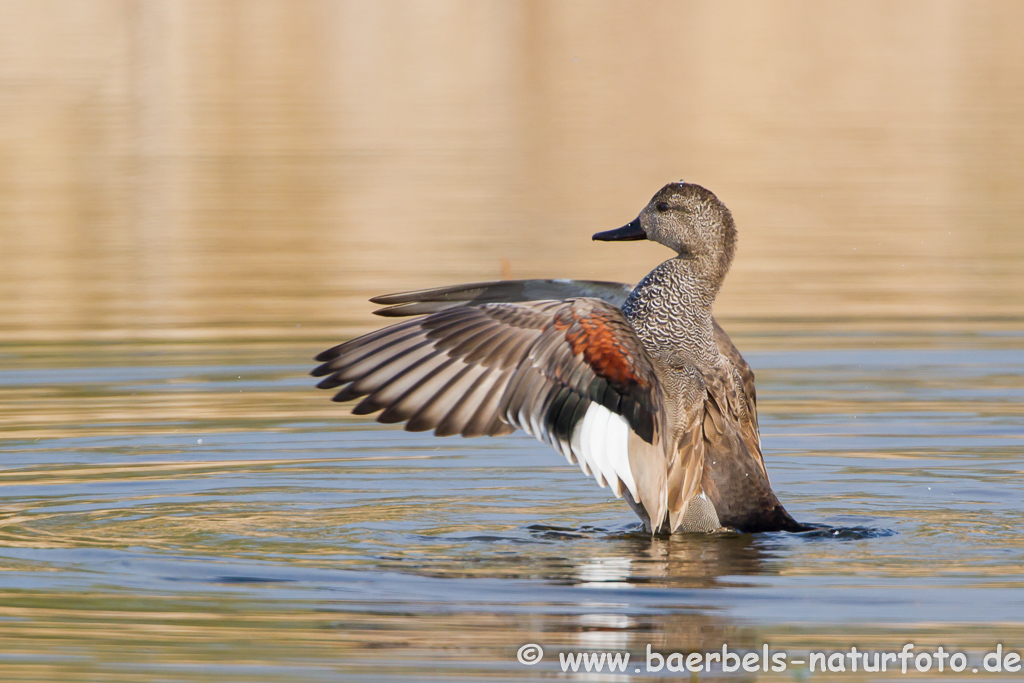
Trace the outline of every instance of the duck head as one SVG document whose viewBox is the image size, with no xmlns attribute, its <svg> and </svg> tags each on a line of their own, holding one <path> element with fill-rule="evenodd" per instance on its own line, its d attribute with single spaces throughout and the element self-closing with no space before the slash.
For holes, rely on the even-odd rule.
<svg viewBox="0 0 1024 683">
<path fill-rule="evenodd" d="M 625 226 L 593 235 L 595 241 L 628 241 L 645 239 L 657 242 L 675 251 L 680 259 L 693 261 L 697 270 L 720 282 L 729 268 L 735 251 L 736 229 L 730 211 L 712 192 L 698 185 L 680 182 L 668 184 L 656 193 L 638 217 Z"/>
</svg>

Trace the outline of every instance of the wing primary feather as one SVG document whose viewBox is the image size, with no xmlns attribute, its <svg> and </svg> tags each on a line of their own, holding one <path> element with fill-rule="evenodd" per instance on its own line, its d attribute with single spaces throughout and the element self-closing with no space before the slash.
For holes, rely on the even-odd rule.
<svg viewBox="0 0 1024 683">
<path fill-rule="evenodd" d="M 503 370 L 511 374 L 511 379 L 506 388 L 502 397 L 500 406 L 501 412 L 507 414 L 511 417 L 513 412 L 517 413 L 523 397 L 528 388 L 529 379 L 531 374 L 526 368 L 521 368 L 517 371 L 514 369 Z"/>
<path fill-rule="evenodd" d="M 509 333 L 508 329 L 496 326 L 489 326 L 464 339 L 459 344 L 449 348 L 448 354 L 461 358 L 463 362 L 474 365 L 482 354 L 481 349 L 490 348 L 494 343 L 499 342 Z"/>
<path fill-rule="evenodd" d="M 459 307 L 442 311 L 417 320 L 425 331 L 428 338 L 439 339 L 449 335 L 467 325 L 479 324 L 487 320 L 478 308 Z"/>
<path fill-rule="evenodd" d="M 318 367 L 314 376 L 322 376 L 331 373 L 342 382 L 351 381 L 376 366 L 393 358 L 401 356 L 423 345 L 428 341 L 420 330 L 416 330 L 411 333 L 377 340 L 375 342 L 357 347 Z"/>
<path fill-rule="evenodd" d="M 493 365 L 505 369 L 517 367 L 525 357 L 529 349 L 536 340 L 536 336 L 523 334 L 510 338 L 507 343 L 499 346 L 481 361 L 489 365 Z"/>
<path fill-rule="evenodd" d="M 328 349 L 318 354 L 314 359 L 319 362 L 326 362 L 334 359 L 351 349 L 371 343 L 385 337 L 411 328 L 418 327 L 420 322 L 419 320 L 411 320 L 386 327 L 381 329 L 342 343 Z"/>
<path fill-rule="evenodd" d="M 449 379 L 445 385 L 424 401 L 422 405 L 409 419 L 405 429 L 411 432 L 425 431 L 435 428 L 443 418 L 456 404 L 459 398 L 471 387 L 481 370 L 475 366 L 465 366 Z"/>
<path fill-rule="evenodd" d="M 537 332 L 520 330 L 508 330 L 503 334 L 481 344 L 466 356 L 467 362 L 477 362 L 484 365 L 499 367 L 510 367 L 506 363 L 513 365 L 518 365 L 523 355 L 522 347 L 526 344 L 532 343 Z"/>
<path fill-rule="evenodd" d="M 444 355 L 431 348 L 429 355 L 418 359 L 391 375 L 383 370 L 377 370 L 349 386 L 350 391 L 368 395 L 365 399 L 352 410 L 356 414 L 366 414 L 392 406 L 427 377 L 436 372 L 439 366 L 449 361 Z"/>
<path fill-rule="evenodd" d="M 493 321 L 483 318 L 468 318 L 450 321 L 441 327 L 433 328 L 427 328 L 426 337 L 432 340 L 437 348 L 444 350 L 448 350 L 458 346 L 464 341 L 472 338 L 482 331 L 487 332 L 494 326 Z"/>
<path fill-rule="evenodd" d="M 369 300 L 374 304 L 394 306 L 401 304 L 427 302 L 454 303 L 462 305 L 492 302 L 520 302 L 553 299 L 561 300 L 576 297 L 593 297 L 605 300 L 616 307 L 621 307 L 632 290 L 633 285 L 605 281 L 549 279 L 530 279 L 526 280 L 506 280 L 471 283 L 375 296 Z"/>
<path fill-rule="evenodd" d="M 516 404 L 518 408 L 518 425 L 533 436 L 540 437 L 535 415 L 535 411 L 539 406 L 541 396 L 545 394 L 550 387 L 539 373 L 532 372 L 528 374 L 528 379 L 520 385 L 522 392 L 521 397 L 517 397 Z"/>
<path fill-rule="evenodd" d="M 344 401 L 366 395 L 374 396 L 379 392 L 386 390 L 394 391 L 417 380 L 421 373 L 430 371 L 428 361 L 438 357 L 438 352 L 429 345 L 423 345 L 403 356 L 397 356 L 378 366 L 354 381 L 336 394 L 333 400 Z M 385 407 L 391 400 L 381 396 L 382 403 L 380 407 Z M 359 414 L 366 414 L 371 401 L 364 406 Z M 393 367 L 404 362 L 405 366 Z M 374 412 L 371 408 L 368 412 Z"/>
<path fill-rule="evenodd" d="M 563 388 L 556 383 L 544 382 L 536 400 L 529 411 L 530 423 L 535 432 L 536 438 L 559 450 L 559 444 L 548 423 L 548 417 Z"/>
<path fill-rule="evenodd" d="M 376 351 L 338 369 L 335 376 L 343 382 L 355 382 L 364 380 L 368 377 L 375 376 L 385 369 L 392 369 L 403 362 L 409 363 L 416 359 L 435 353 L 433 346 L 428 340 L 422 337 L 417 337 L 402 343 L 399 348 L 391 347 L 380 353 Z M 335 363 L 346 363 L 346 359 L 340 359 Z"/>
<path fill-rule="evenodd" d="M 405 421 L 411 418 L 423 403 L 431 399 L 442 385 L 448 382 L 447 372 L 457 361 L 453 358 L 447 358 L 441 363 L 432 367 L 410 387 L 404 392 L 392 400 L 387 401 L 388 404 L 384 411 L 377 419 L 383 423 L 393 423 Z M 386 386 L 381 391 L 387 390 Z M 375 396 L 381 393 L 375 392 Z"/>
<path fill-rule="evenodd" d="M 466 350 L 464 362 L 471 363 L 479 363 L 483 365 L 494 365 L 493 359 L 498 349 L 512 345 L 522 337 L 530 337 L 518 330 L 510 330 L 506 328 L 499 328 L 497 333 L 485 339 L 480 339 L 474 348 Z"/>
<path fill-rule="evenodd" d="M 425 302 L 412 302 L 394 305 L 374 310 L 372 314 L 383 317 L 400 317 L 417 316 L 435 313 L 448 309 L 467 305 L 463 302 Z"/>
<path fill-rule="evenodd" d="M 501 373 L 492 369 L 484 369 L 481 375 L 476 379 L 471 387 L 456 402 L 444 417 L 439 420 L 435 433 L 439 436 L 448 436 L 462 433 L 482 401 L 493 387 L 496 381 L 501 377 Z"/>
<path fill-rule="evenodd" d="M 559 347 L 565 344 L 565 337 L 556 332 L 541 336 L 530 349 L 529 356 L 535 366 L 542 367 L 549 361 L 551 357 Z"/>
<path fill-rule="evenodd" d="M 502 430 L 495 420 L 499 419 L 498 412 L 498 405 L 505 390 L 505 381 L 501 381 L 511 373 L 506 370 L 487 393 L 461 433 L 465 436 L 494 435 L 513 432 L 515 428 L 506 424 L 507 429 Z"/>
</svg>

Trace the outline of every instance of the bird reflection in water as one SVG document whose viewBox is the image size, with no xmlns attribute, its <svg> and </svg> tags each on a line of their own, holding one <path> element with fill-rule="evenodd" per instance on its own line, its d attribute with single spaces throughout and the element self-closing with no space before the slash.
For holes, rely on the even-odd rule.
<svg viewBox="0 0 1024 683">
<path fill-rule="evenodd" d="M 602 554 L 587 561 L 578 567 L 577 577 L 582 584 L 593 586 L 610 582 L 665 587 L 683 587 L 704 588 L 718 586 L 722 576 L 762 575 L 769 571 L 764 562 L 770 555 L 756 538 L 748 534 L 721 533 L 707 535 L 692 534 L 652 539 L 641 534 L 625 536 L 610 544 L 607 550 L 618 551 L 615 555 Z"/>
</svg>

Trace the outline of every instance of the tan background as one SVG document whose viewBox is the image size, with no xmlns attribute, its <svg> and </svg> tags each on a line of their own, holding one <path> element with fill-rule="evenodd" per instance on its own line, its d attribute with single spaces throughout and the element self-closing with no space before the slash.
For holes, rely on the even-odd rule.
<svg viewBox="0 0 1024 683">
<path fill-rule="evenodd" d="M 717 310 L 724 318 L 771 321 L 791 318 L 858 321 L 870 325 L 913 317 L 948 325 L 1015 326 L 1024 311 L 1024 40 L 1024 4 L 1013 2 L 360 2 L 62 1 L 0 2 L 0 341 L 64 338 L 205 338 L 229 335 L 300 338 L 374 325 L 365 298 L 375 293 L 502 276 L 572 276 L 635 281 L 668 253 L 653 244 L 592 244 L 589 234 L 628 222 L 662 183 L 682 178 L 710 187 L 734 210 L 741 232 L 740 253 Z"/>
</svg>

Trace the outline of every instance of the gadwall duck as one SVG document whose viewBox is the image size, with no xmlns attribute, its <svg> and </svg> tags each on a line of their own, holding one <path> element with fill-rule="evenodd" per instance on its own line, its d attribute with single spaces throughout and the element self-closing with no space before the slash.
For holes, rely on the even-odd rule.
<svg viewBox="0 0 1024 683">
<path fill-rule="evenodd" d="M 786 512 L 771 488 L 761 452 L 753 372 L 712 315 L 712 307 L 733 258 L 737 233 L 729 210 L 713 193 L 697 185 L 680 182 L 663 186 L 634 221 L 621 228 L 595 234 L 594 241 L 652 240 L 672 249 L 678 255 L 655 268 L 637 286 L 597 281 L 533 280 L 479 283 L 381 296 L 371 300 L 387 306 L 376 313 L 389 317 L 418 316 L 336 346 L 316 356 L 322 364 L 312 371 L 322 389 L 340 389 L 334 401 L 362 399 L 352 410 L 357 416 L 382 411 L 376 418 L 381 423 L 404 423 L 407 431 L 434 430 L 436 435 L 502 435 L 521 429 L 551 446 L 631 506 L 650 533 L 705 532 L 725 528 L 746 532 L 806 530 Z"/>
</svg>

